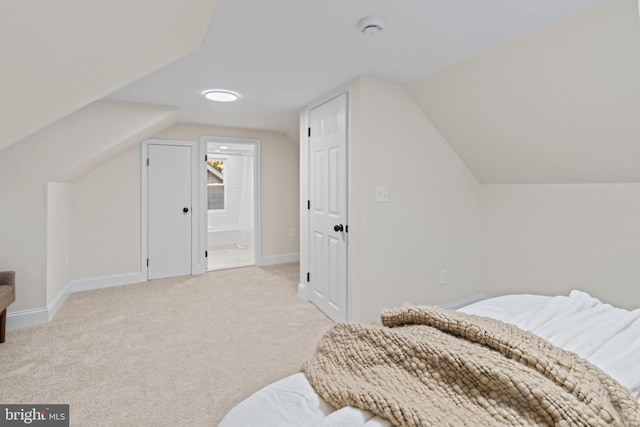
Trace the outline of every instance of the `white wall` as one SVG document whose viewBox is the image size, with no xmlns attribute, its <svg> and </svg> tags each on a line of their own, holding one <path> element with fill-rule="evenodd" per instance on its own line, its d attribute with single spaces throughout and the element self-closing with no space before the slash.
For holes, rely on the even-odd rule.
<svg viewBox="0 0 640 427">
<path fill-rule="evenodd" d="M 369 78 L 359 78 L 350 83 L 349 154 L 349 248 L 350 320 L 368 321 L 377 319 L 381 308 L 395 306 L 408 301 L 418 304 L 438 304 L 474 295 L 481 291 L 481 215 L 480 191 L 478 182 L 435 127 L 402 86 Z M 375 203 L 375 188 L 377 184 L 389 185 L 389 203 Z M 439 285 L 441 269 L 448 269 L 448 285 Z"/>
<path fill-rule="evenodd" d="M 375 320 L 381 308 L 408 302 L 438 304 L 478 294 L 497 295 L 507 293 L 567 294 L 571 289 L 582 289 L 607 302 L 630 308 L 640 307 L 640 184 L 481 185 L 425 115 L 400 86 L 368 78 L 359 78 L 350 84 L 350 163 L 349 167 L 350 215 L 350 320 Z M 390 203 L 375 203 L 375 184 L 387 184 L 390 190 Z M 439 271 L 447 268 L 449 284 L 439 286 Z"/>
<path fill-rule="evenodd" d="M 485 243 L 484 256 L 484 288 L 488 294 L 519 293 L 564 294 L 573 289 L 581 289 L 607 302 L 626 308 L 640 308 L 640 184 L 567 184 L 563 185 L 483 185 Z"/>
<path fill-rule="evenodd" d="M 406 84 L 408 90 L 482 183 L 497 184 L 640 182 L 640 119 L 640 24 L 638 20 L 638 2 L 634 0 L 611 0 L 585 13 Z"/>
<path fill-rule="evenodd" d="M 74 218 L 72 229 L 72 256 L 71 279 L 78 279 L 125 274 L 140 271 L 140 208 L 141 146 L 137 144 L 120 155 L 92 169 L 72 183 L 72 203 Z M 201 135 L 229 136 L 261 139 L 263 160 L 263 218 L 262 255 L 267 256 L 294 253 L 298 252 L 297 239 L 289 237 L 289 228 L 297 227 L 298 171 L 297 158 L 298 146 L 282 135 L 277 133 L 181 124 L 177 124 L 157 134 L 154 138 L 199 141 Z"/>
<path fill-rule="evenodd" d="M 217 0 L 192 0 L 188 2 L 165 2 L 160 5 L 154 0 L 90 2 L 82 0 L 58 0 L 54 2 L 3 2 L 0 14 L 0 94 L 0 150 L 125 85 L 198 49 L 209 27 Z"/>
<path fill-rule="evenodd" d="M 141 149 L 139 145 L 135 145 L 117 157 L 105 163 L 73 182 L 72 189 L 72 210 L 74 217 L 72 232 L 72 278 L 76 279 L 136 272 L 140 270 L 140 244 L 141 232 L 140 228 L 141 206 L 140 157 Z"/>
<path fill-rule="evenodd" d="M 10 306 L 10 312 L 44 308 L 54 295 L 47 295 L 47 201 L 47 182 L 72 182 L 101 163 L 105 162 L 175 121 L 178 112 L 177 108 L 118 102 L 102 101 L 90 105 L 21 141 L 8 147 L 0 152 L 0 230 L 0 258 L 4 269 L 16 271 L 17 289 L 16 302 Z M 52 290 L 57 289 L 59 284 L 52 285 Z"/>
<path fill-rule="evenodd" d="M 262 202 L 261 211 L 262 227 L 261 242 L 261 256 L 266 257 L 299 253 L 299 246 L 297 231 L 299 220 L 299 145 L 292 141 L 284 134 L 273 132 L 257 130 L 230 128 L 193 124 L 177 124 L 155 135 L 154 138 L 199 141 L 202 135 L 211 136 L 257 139 L 261 140 L 261 193 Z M 293 227 L 296 231 L 296 237 L 290 237 L 290 231 Z"/>
<path fill-rule="evenodd" d="M 47 282 L 47 305 L 62 291 L 71 278 L 71 243 L 73 211 L 71 201 L 71 184 L 50 182 L 47 186 L 47 249 L 46 254 Z"/>
</svg>

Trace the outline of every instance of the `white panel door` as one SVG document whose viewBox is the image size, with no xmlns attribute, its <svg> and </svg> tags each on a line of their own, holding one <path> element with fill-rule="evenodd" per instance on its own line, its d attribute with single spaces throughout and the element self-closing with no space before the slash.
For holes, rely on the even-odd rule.
<svg viewBox="0 0 640 427">
<path fill-rule="evenodd" d="M 309 114 L 310 131 L 309 146 L 309 175 L 310 195 L 309 224 L 310 228 L 309 267 L 309 290 L 310 300 L 329 317 L 335 321 L 347 321 L 347 175 L 346 124 L 346 94 L 343 94 L 311 110 Z"/>
<path fill-rule="evenodd" d="M 192 147 L 183 145 L 148 144 L 148 278 L 153 279 L 192 274 Z"/>
</svg>

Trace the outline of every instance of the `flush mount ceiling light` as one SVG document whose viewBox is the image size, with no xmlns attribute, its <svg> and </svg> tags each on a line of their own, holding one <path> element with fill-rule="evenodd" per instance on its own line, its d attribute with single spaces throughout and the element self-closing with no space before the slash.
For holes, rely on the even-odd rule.
<svg viewBox="0 0 640 427">
<path fill-rule="evenodd" d="M 382 18 L 374 16 L 368 16 L 361 19 L 358 23 L 358 27 L 361 33 L 367 37 L 373 37 L 379 35 L 383 31 L 384 27 L 384 21 Z"/>
<path fill-rule="evenodd" d="M 229 91 L 219 90 L 210 90 L 203 93 L 207 99 L 218 102 L 231 102 L 235 101 L 239 98 L 238 94 Z"/>
</svg>

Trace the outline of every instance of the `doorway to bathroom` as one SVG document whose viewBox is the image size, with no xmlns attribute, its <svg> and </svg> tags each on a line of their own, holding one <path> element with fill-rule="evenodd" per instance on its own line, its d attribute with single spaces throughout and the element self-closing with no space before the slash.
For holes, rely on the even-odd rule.
<svg viewBox="0 0 640 427">
<path fill-rule="evenodd" d="M 206 146 L 207 247 L 208 259 L 208 270 L 218 270 L 256 265 L 259 255 L 259 160 L 259 140 L 222 137 L 206 137 L 202 139 Z"/>
</svg>

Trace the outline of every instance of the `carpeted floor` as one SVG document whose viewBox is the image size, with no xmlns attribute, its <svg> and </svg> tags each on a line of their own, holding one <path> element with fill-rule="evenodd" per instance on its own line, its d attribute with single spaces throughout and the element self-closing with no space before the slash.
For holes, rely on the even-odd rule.
<svg viewBox="0 0 640 427">
<path fill-rule="evenodd" d="M 72 426 L 215 426 L 232 406 L 267 384 L 298 371 L 303 361 L 312 356 L 317 342 L 333 323 L 312 305 L 296 298 L 298 264 L 289 264 L 284 266 L 254 267 L 210 272 L 199 276 L 164 279 L 138 284 L 72 294 L 53 320 L 46 325 L 7 331 L 7 343 L 0 345 L 0 403 L 69 403 Z"/>
</svg>

